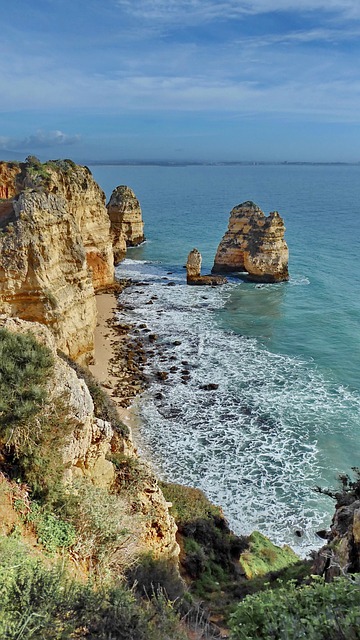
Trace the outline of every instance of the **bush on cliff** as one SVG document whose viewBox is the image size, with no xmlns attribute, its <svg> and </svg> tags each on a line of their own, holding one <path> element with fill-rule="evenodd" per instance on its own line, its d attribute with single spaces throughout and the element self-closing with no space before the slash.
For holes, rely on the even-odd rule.
<svg viewBox="0 0 360 640">
<path fill-rule="evenodd" d="M 231 640 L 297 640 L 302 637 L 311 640 L 358 640 L 360 636 L 360 586 L 348 579 L 336 579 L 334 583 L 325 583 L 320 579 L 309 585 L 296 588 L 294 584 L 289 583 L 285 586 L 274 590 L 270 589 L 254 595 L 247 596 L 238 606 L 230 621 L 231 633 Z"/>
<path fill-rule="evenodd" d="M 59 567 L 47 568 L 41 560 L 30 555 L 25 545 L 17 539 L 0 537 L 0 637 L 5 640 L 27 640 L 38 638 L 44 640 L 70 640 L 70 638 L 80 638 L 93 640 L 184 640 L 184 636 L 169 601 L 154 601 L 150 598 L 144 603 L 137 601 L 132 592 L 119 584 L 96 590 L 89 583 L 83 584 L 76 582 L 68 576 L 64 568 Z"/>
<path fill-rule="evenodd" d="M 59 489 L 63 472 L 61 457 L 54 455 L 61 447 L 72 428 L 72 424 L 67 415 L 65 401 L 57 401 L 49 405 L 47 395 L 47 383 L 53 369 L 53 358 L 49 349 L 38 343 L 31 334 L 15 334 L 0 328 L 0 467 L 12 477 L 18 478 L 29 485 L 34 496 L 50 500 L 55 499 Z"/>
</svg>

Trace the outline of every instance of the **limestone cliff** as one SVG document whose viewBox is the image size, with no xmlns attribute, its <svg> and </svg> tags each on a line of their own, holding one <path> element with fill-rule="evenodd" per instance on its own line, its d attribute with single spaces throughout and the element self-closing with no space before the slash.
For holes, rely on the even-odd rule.
<svg viewBox="0 0 360 640">
<path fill-rule="evenodd" d="M 142 218 L 142 212 L 139 202 L 131 188 L 120 184 L 113 192 L 107 205 L 108 214 L 110 219 L 115 264 L 125 257 L 127 247 L 135 246 L 142 243 L 145 239 L 144 234 L 144 224 Z"/>
<path fill-rule="evenodd" d="M 109 221 L 105 204 L 105 194 L 94 180 L 90 171 L 87 167 L 77 165 L 69 160 L 61 160 L 51 161 L 41 164 L 35 157 L 29 157 L 25 163 L 0 163 L 0 190 L 5 198 L 11 198 L 27 189 L 34 189 L 60 196 L 65 200 L 68 211 L 74 218 L 80 232 L 85 251 L 88 264 L 92 271 L 93 284 L 95 289 L 105 286 L 113 281 L 114 273 Z"/>
<path fill-rule="evenodd" d="M 93 355 L 93 334 L 96 322 L 96 310 L 93 285 L 87 263 L 81 236 L 73 217 L 69 212 L 64 198 L 52 194 L 26 190 L 13 199 L 14 219 L 0 236 L 0 312 L 27 320 L 40 322 L 49 326 L 56 339 L 58 347 L 73 358 L 86 361 Z"/>
<path fill-rule="evenodd" d="M 7 199 L 0 201 L 0 313 L 46 324 L 52 331 L 59 348 L 74 359 L 86 362 L 91 360 L 93 352 L 93 336 L 96 323 L 96 309 L 94 291 L 113 282 L 114 274 L 113 256 L 110 235 L 110 225 L 105 204 L 105 196 L 86 167 L 77 166 L 69 160 L 41 163 L 31 156 L 25 163 L 0 163 L 0 186 Z"/>
<path fill-rule="evenodd" d="M 248 273 L 249 279 L 259 282 L 276 282 L 288 280 L 288 248 L 284 238 L 285 227 L 283 220 L 277 212 L 271 212 L 267 218 L 260 208 L 250 200 L 237 206 L 231 211 L 228 228 L 219 245 L 215 258 L 213 269 L 213 273 L 223 273 L 237 271 L 244 271 Z"/>
</svg>

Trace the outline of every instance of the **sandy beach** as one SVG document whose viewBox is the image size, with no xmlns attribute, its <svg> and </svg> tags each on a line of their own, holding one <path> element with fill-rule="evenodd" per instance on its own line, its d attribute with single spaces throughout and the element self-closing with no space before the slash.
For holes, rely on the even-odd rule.
<svg viewBox="0 0 360 640">
<path fill-rule="evenodd" d="M 130 325 L 123 323 L 115 316 L 118 309 L 118 298 L 120 291 L 109 291 L 101 292 L 96 295 L 97 313 L 97 323 L 94 339 L 95 346 L 94 355 L 94 363 L 89 366 L 92 373 L 106 390 L 116 404 L 122 421 L 132 430 L 138 425 L 138 417 L 133 402 L 134 398 L 146 387 L 142 368 L 146 358 L 143 350 L 141 341 L 129 335 Z"/>
</svg>

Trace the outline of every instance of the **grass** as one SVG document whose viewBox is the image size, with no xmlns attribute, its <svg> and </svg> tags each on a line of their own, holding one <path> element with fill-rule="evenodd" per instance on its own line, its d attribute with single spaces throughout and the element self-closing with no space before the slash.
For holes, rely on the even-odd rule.
<svg viewBox="0 0 360 640">
<path fill-rule="evenodd" d="M 267 537 L 256 531 L 255 531 L 248 537 L 249 547 L 240 556 L 239 562 L 244 570 L 247 578 L 251 579 L 255 577 L 263 576 L 270 572 L 280 571 L 291 565 L 296 564 L 299 560 L 298 556 L 293 552 L 291 548 L 286 546 L 281 548 L 273 544 Z"/>
</svg>

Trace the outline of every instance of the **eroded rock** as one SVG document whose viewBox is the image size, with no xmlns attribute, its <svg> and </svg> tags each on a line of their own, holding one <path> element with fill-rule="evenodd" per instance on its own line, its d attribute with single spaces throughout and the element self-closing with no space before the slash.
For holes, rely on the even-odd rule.
<svg viewBox="0 0 360 640">
<path fill-rule="evenodd" d="M 207 275 L 201 276 L 201 269 L 202 257 L 200 252 L 195 248 L 189 253 L 187 260 L 186 266 L 187 274 L 187 284 L 192 285 L 201 285 L 216 286 L 224 284 L 227 282 L 226 278 L 219 276 Z"/>
<path fill-rule="evenodd" d="M 140 204 L 132 189 L 124 185 L 120 185 L 113 191 L 107 206 L 108 214 L 110 218 L 114 257 L 115 264 L 124 259 L 127 247 L 136 246 L 140 244 L 145 240 L 144 233 L 144 226 Z"/>
<path fill-rule="evenodd" d="M 237 206 L 231 211 L 228 228 L 219 245 L 212 270 L 213 273 L 228 273 L 236 271 L 247 272 L 249 279 L 259 282 L 277 282 L 288 280 L 288 266 L 289 252 L 284 236 L 285 230 L 284 221 L 276 211 L 272 212 L 266 217 L 262 210 L 253 202 L 247 201 Z"/>
</svg>

